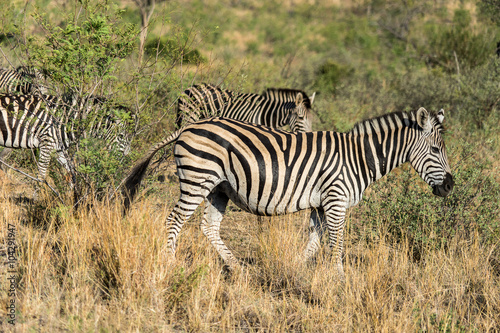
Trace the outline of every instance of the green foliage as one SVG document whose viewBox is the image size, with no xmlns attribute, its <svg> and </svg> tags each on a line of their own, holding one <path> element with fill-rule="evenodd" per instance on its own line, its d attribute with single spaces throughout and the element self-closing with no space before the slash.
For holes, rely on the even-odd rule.
<svg viewBox="0 0 500 333">
<path fill-rule="evenodd" d="M 116 74 L 122 61 L 133 53 L 136 42 L 136 29 L 134 25 L 122 22 L 120 10 L 112 9 L 108 2 L 86 1 L 76 5 L 79 10 L 57 17 L 57 21 L 41 8 L 35 8 L 33 16 L 36 24 L 44 31 L 43 35 L 31 35 L 21 45 L 29 57 L 29 63 L 47 72 L 50 78 L 52 92 L 64 91 L 74 99 L 80 101 L 99 94 L 112 94 L 119 84 Z M 124 159 L 118 151 L 103 140 L 85 139 L 76 141 L 69 154 L 76 166 L 76 177 L 83 194 L 92 188 L 99 193 L 107 187 L 115 187 L 114 181 L 118 181 L 124 171 Z M 91 102 L 70 106 L 77 111 L 91 110 L 89 114 L 83 116 L 72 124 L 76 133 L 88 133 L 93 122 L 97 122 L 106 117 L 116 117 L 129 125 L 129 131 L 134 124 L 129 111 L 113 111 L 112 104 L 108 101 L 98 107 Z M 64 192 L 68 185 L 68 177 L 62 175 L 67 172 L 57 168 L 58 172 L 50 173 L 60 191 Z M 53 110 L 56 117 L 63 117 L 68 111 L 67 106 Z M 106 98 L 98 97 L 103 102 Z"/>
<path fill-rule="evenodd" d="M 119 12 L 109 13 L 110 10 L 106 3 L 93 5 L 86 2 L 83 8 L 83 14 L 77 17 L 72 14 L 68 14 L 63 21 L 63 24 L 55 24 L 49 20 L 45 14 L 38 8 L 34 15 L 35 20 L 46 33 L 43 37 L 33 36 L 28 38 L 27 44 L 25 45 L 33 63 L 40 68 L 44 68 L 49 73 L 52 80 L 62 85 L 64 89 L 73 93 L 81 93 L 95 90 L 97 86 L 116 80 L 113 75 L 118 61 L 130 55 L 135 45 L 135 27 L 131 24 L 122 24 Z"/>
<path fill-rule="evenodd" d="M 316 73 L 316 78 L 314 84 L 314 88 L 320 91 L 330 93 L 335 93 L 336 88 L 339 83 L 344 79 L 350 76 L 354 71 L 353 69 L 347 66 L 340 65 L 333 61 L 334 60 L 329 59 L 322 64 L 319 68 Z"/>
<path fill-rule="evenodd" d="M 79 149 L 76 153 L 76 159 L 78 160 L 77 173 L 84 181 L 86 188 L 94 187 L 94 190 L 102 190 L 106 184 L 113 184 L 121 180 L 125 171 L 122 166 L 126 164 L 124 160 L 128 160 L 128 158 L 124 158 L 121 153 L 115 149 L 108 149 L 101 139 L 92 139 L 89 138 L 80 140 Z"/>
<path fill-rule="evenodd" d="M 478 2 L 478 7 L 481 14 L 481 15 L 497 25 L 500 26 L 500 0 L 482 0 Z"/>
<path fill-rule="evenodd" d="M 427 30 L 429 62 L 442 67 L 449 72 L 453 72 L 459 70 L 457 67 L 473 68 L 484 64 L 493 53 L 495 42 L 494 34 L 485 28 L 478 31 L 472 27 L 470 12 L 461 9 L 455 11 L 452 25 L 443 27 L 442 23 L 429 26 Z"/>
<path fill-rule="evenodd" d="M 494 178 L 495 173 L 490 171 L 488 163 L 482 162 L 474 157 L 475 145 L 462 141 L 461 150 L 454 152 L 452 160 L 460 160 L 454 164 L 452 173 L 455 182 L 455 186 L 451 194 L 445 198 L 436 197 L 432 195 L 430 189 L 415 172 L 408 170 L 401 174 L 397 172 L 392 172 L 384 179 L 372 185 L 372 194 L 361 204 L 363 225 L 354 226 L 353 230 L 361 237 L 385 237 L 391 242 L 397 242 L 407 240 L 417 256 L 425 247 L 438 248 L 445 245 L 457 235 L 468 237 L 477 232 L 484 243 L 495 243 L 500 235 L 500 203 L 497 199 L 500 195 L 500 186 Z"/>
<path fill-rule="evenodd" d="M 181 316 L 185 312 L 184 305 L 186 300 L 190 295 L 191 292 L 196 288 L 207 273 L 207 266 L 197 266 L 194 270 L 187 274 L 184 267 L 179 267 L 176 271 L 168 292 L 166 293 L 165 306 L 165 312 L 168 314 L 175 311 L 180 312 Z"/>
<path fill-rule="evenodd" d="M 416 324 L 418 329 L 417 332 L 427 332 L 432 331 L 445 333 L 458 332 L 463 333 L 472 331 L 464 325 L 458 316 L 452 308 L 447 312 L 438 314 L 427 309 L 424 310 L 416 307 L 413 311 L 414 316 L 416 320 Z"/>
<path fill-rule="evenodd" d="M 472 130 L 480 128 L 493 130 L 497 125 L 499 120 L 499 107 L 500 97 L 498 93 L 498 78 L 500 74 L 500 60 L 494 56 L 490 56 L 489 60 L 484 64 L 471 69 L 463 70 L 460 75 L 448 75 L 440 69 L 435 69 L 429 72 L 411 71 L 404 75 L 398 76 L 392 79 L 392 86 L 398 96 L 394 101 L 396 110 L 410 109 L 415 110 L 422 106 L 431 109 L 437 110 L 444 108 L 455 120 L 460 122 L 463 126 Z"/>
<path fill-rule="evenodd" d="M 158 38 L 152 38 L 147 41 L 145 47 L 145 53 L 153 58 L 157 56 L 168 59 L 173 62 L 181 62 L 185 64 L 199 64 L 204 63 L 207 61 L 198 49 L 190 49 L 190 44 L 193 42 L 189 40 L 188 36 L 183 34 L 179 39 L 165 36 Z"/>
</svg>

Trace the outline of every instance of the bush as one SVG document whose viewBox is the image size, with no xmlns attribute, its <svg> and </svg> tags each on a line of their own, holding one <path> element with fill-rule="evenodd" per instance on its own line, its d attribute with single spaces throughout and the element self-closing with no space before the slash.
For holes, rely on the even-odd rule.
<svg viewBox="0 0 500 333">
<path fill-rule="evenodd" d="M 198 64 L 206 62 L 206 58 L 202 56 L 201 52 L 196 49 L 190 49 L 189 46 L 190 43 L 185 36 L 180 39 L 176 39 L 169 37 L 162 37 L 160 38 L 152 38 L 147 41 L 145 47 L 145 53 L 153 58 L 157 56 L 176 62 L 181 62 L 187 64 Z"/>
<path fill-rule="evenodd" d="M 354 70 L 347 66 L 340 65 L 330 59 L 328 59 L 319 67 L 316 73 L 316 78 L 314 84 L 314 88 L 320 91 L 328 93 L 335 93 L 336 88 L 341 81 L 346 78 L 353 74 Z"/>
<path fill-rule="evenodd" d="M 484 64 L 487 60 L 494 52 L 495 41 L 494 34 L 489 31 L 485 28 L 481 31 L 476 31 L 471 23 L 472 20 L 469 12 L 463 9 L 459 9 L 454 12 L 453 24 L 449 27 L 444 27 L 440 24 L 431 25 L 426 32 L 428 40 L 428 63 L 439 66 L 450 72 L 459 71 L 459 68 L 472 68 Z"/>
<path fill-rule="evenodd" d="M 484 64 L 475 68 L 465 70 L 459 75 L 451 75 L 438 68 L 428 72 L 423 72 L 410 69 L 407 74 L 400 75 L 393 79 L 391 84 L 397 96 L 394 102 L 397 111 L 408 109 L 415 110 L 422 106 L 428 109 L 438 110 L 442 108 L 446 111 L 450 111 L 451 119 L 458 122 L 463 126 L 470 129 L 484 129 L 487 124 L 491 123 L 494 129 L 498 123 L 498 113 L 500 102 L 498 95 L 498 78 L 500 74 L 500 60 L 494 56 L 490 56 L 489 60 Z"/>
<path fill-rule="evenodd" d="M 452 193 L 447 198 L 441 198 L 431 195 L 429 186 L 425 184 L 415 172 L 409 171 L 410 167 L 405 167 L 406 171 L 402 173 L 392 172 L 383 180 L 372 185 L 371 193 L 360 206 L 362 210 L 361 218 L 363 225 L 354 225 L 353 230 L 358 237 L 367 237 L 386 238 L 391 242 L 400 242 L 406 239 L 418 258 L 422 250 L 429 247 L 434 249 L 449 245 L 450 241 L 457 235 L 468 239 L 473 233 L 477 232 L 482 243 L 496 243 L 500 234 L 500 204 L 498 200 L 500 193 L 500 186 L 495 179 L 488 163 L 479 160 L 473 155 L 477 147 L 464 141 L 462 145 L 462 150 L 454 153 L 456 157 L 451 160 L 458 160 L 452 171 L 455 183 Z"/>
</svg>

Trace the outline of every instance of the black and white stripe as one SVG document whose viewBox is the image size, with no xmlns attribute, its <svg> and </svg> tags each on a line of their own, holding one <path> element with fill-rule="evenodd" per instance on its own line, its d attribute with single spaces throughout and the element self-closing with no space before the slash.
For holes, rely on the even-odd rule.
<svg viewBox="0 0 500 333">
<path fill-rule="evenodd" d="M 41 71 L 33 67 L 24 66 L 20 66 L 15 70 L 6 69 L 4 68 L 0 68 L 0 90 L 9 93 L 32 94 L 36 93 L 43 94 L 47 94 L 47 89 L 42 83 L 45 79 Z"/>
<path fill-rule="evenodd" d="M 301 90 L 281 89 L 267 89 L 262 95 L 243 93 L 236 93 L 205 84 L 186 89 L 185 96 L 179 99 L 177 122 L 178 129 L 161 142 L 154 145 L 134 167 L 124 181 L 125 185 L 123 193 L 125 197 L 124 206 L 126 211 L 135 196 L 141 179 L 152 158 L 157 151 L 175 141 L 186 126 L 199 120 L 215 116 L 219 116 L 268 126 L 276 128 L 289 124 L 292 131 L 301 132 L 311 131 L 311 107 L 315 93 L 310 99 Z"/>
<path fill-rule="evenodd" d="M 358 123 L 351 131 L 345 133 L 329 132 L 309 132 L 296 134 L 229 119 L 219 118 L 208 119 L 186 127 L 178 138 L 174 147 L 174 153 L 180 184 L 180 198 L 167 220 L 169 249 L 174 253 L 178 234 L 184 223 L 201 203 L 206 203 L 201 228 L 229 267 L 237 267 L 237 260 L 219 237 L 219 228 L 229 199 L 241 208 L 257 215 L 280 215 L 313 207 L 310 220 L 311 234 L 304 255 L 306 260 L 317 252 L 323 230 L 328 230 L 329 244 L 337 254 L 337 269 L 343 277 L 342 251 L 345 211 L 360 202 L 363 193 L 368 186 L 405 162 L 409 162 L 419 174 L 433 189 L 433 193 L 443 197 L 449 194 L 454 185 L 441 133 L 444 116 L 443 109 L 434 115 L 421 108 L 415 112 L 390 114 Z M 131 189 L 136 185 L 131 181 L 128 185 Z M 140 180 L 140 176 L 128 179 Z"/>
<path fill-rule="evenodd" d="M 127 154 L 130 148 L 130 141 L 126 131 L 126 124 L 108 110 L 101 111 L 97 109 L 105 102 L 97 97 L 90 100 L 79 100 L 72 98 L 63 98 L 47 95 L 19 95 L 1 94 L 0 99 L 0 145 L 9 148 L 39 148 L 38 177 L 41 180 L 45 179 L 52 152 L 57 152 L 57 160 L 69 171 L 71 171 L 66 157 L 66 151 L 72 143 L 83 137 L 105 138 L 108 146 Z"/>
<path fill-rule="evenodd" d="M 306 132 L 312 130 L 312 119 L 311 110 L 314 94 L 310 99 L 303 91 L 288 89 L 269 88 L 261 94 L 247 93 L 239 93 L 228 90 L 224 90 L 209 84 L 199 84 L 184 90 L 184 95 L 179 98 L 177 112 L 177 127 L 182 128 L 201 119 L 218 116 L 244 121 L 276 128 L 280 128 L 289 125 L 292 132 Z"/>
</svg>

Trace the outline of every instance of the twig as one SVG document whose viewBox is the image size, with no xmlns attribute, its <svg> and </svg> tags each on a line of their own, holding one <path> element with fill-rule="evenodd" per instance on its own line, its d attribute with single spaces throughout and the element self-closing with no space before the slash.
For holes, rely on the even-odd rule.
<svg viewBox="0 0 500 333">
<path fill-rule="evenodd" d="M 3 51 L 3 50 L 0 46 L 0 52 L 1 52 L 3 56 L 12 67 L 12 68 L 16 68 L 14 66 L 10 61 Z"/>
<path fill-rule="evenodd" d="M 64 204 L 63 200 L 61 198 L 59 193 L 52 187 L 48 184 L 46 180 L 41 180 L 30 175 L 18 169 L 11 166 L 5 162 L 1 160 L 0 159 L 0 163 L 27 177 L 37 182 L 39 182 L 45 184 L 55 193 L 62 204 Z"/>
<path fill-rule="evenodd" d="M 457 70 L 457 75 L 460 76 L 460 71 L 458 59 L 457 55 L 455 51 L 453 51 L 454 56 L 456 64 Z"/>
</svg>

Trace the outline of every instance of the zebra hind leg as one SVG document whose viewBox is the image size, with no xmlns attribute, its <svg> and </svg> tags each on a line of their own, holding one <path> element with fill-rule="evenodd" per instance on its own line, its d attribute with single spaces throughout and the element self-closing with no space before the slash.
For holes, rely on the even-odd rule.
<svg viewBox="0 0 500 333">
<path fill-rule="evenodd" d="M 304 261 L 306 262 L 313 257 L 317 252 L 320 247 L 321 240 L 324 230 L 324 226 L 323 222 L 325 217 L 322 209 L 312 209 L 310 217 L 310 224 L 309 229 L 310 233 L 309 236 L 309 240 L 305 250 L 303 256 Z"/>
<path fill-rule="evenodd" d="M 336 265 L 339 277 L 341 280 L 345 280 L 342 261 L 343 257 L 343 245 L 344 225 L 346 209 L 345 205 L 341 204 L 335 206 L 335 205 L 325 212 L 326 218 L 329 237 L 329 245 L 333 252 L 333 255 L 336 256 Z"/>
<path fill-rule="evenodd" d="M 187 194 L 183 194 L 181 186 L 181 197 L 168 217 L 166 222 L 167 228 L 167 246 L 172 256 L 175 256 L 176 246 L 177 237 L 184 224 L 191 216 L 204 199 L 204 196 L 198 195 L 194 196 L 190 196 Z"/>
<path fill-rule="evenodd" d="M 232 270 L 240 266 L 237 260 L 221 239 L 220 234 L 220 225 L 229 199 L 225 193 L 218 191 L 214 191 L 205 200 L 205 207 L 203 219 L 201 223 L 201 230 L 215 248 L 229 269 Z"/>
</svg>

